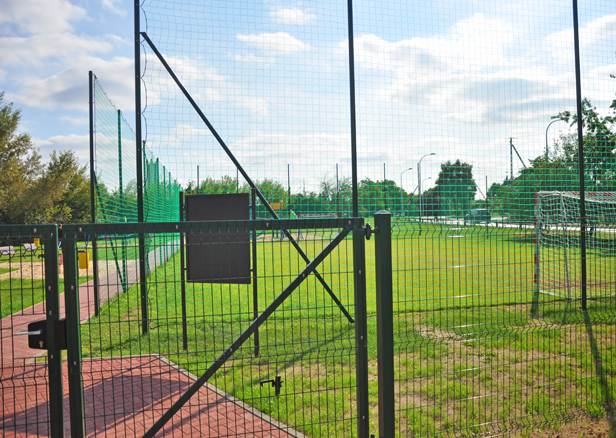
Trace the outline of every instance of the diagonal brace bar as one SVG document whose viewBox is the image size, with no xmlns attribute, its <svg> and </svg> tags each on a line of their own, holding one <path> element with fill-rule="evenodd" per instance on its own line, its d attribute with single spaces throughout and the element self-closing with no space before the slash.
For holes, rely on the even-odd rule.
<svg viewBox="0 0 616 438">
<path fill-rule="evenodd" d="M 159 419 L 142 437 L 152 438 L 182 407 L 215 373 L 255 332 L 283 303 L 302 282 L 312 273 L 316 272 L 316 268 L 339 244 L 349 233 L 350 229 L 343 229 L 304 269 L 285 289 L 250 325 L 232 344 L 229 348 L 222 353 L 215 361 L 167 411 Z"/>
<path fill-rule="evenodd" d="M 145 32 L 141 32 L 141 35 L 156 55 L 159 60 L 203 121 L 207 126 L 210 131 L 251 188 L 255 189 L 256 193 L 260 200 L 274 219 L 279 219 L 278 215 L 245 171 L 202 111 L 161 54 Z M 352 317 L 319 273 L 315 270 L 314 274 L 343 313 L 350 323 L 355 323 Z M 288 230 L 284 229 L 282 230 L 291 243 L 307 264 L 311 261 Z"/>
</svg>

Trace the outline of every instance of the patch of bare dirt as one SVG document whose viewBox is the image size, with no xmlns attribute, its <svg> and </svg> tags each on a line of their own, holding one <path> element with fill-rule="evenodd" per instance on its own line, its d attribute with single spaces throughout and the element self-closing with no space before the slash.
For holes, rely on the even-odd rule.
<svg viewBox="0 0 616 438">
<path fill-rule="evenodd" d="M 600 419 L 594 419 L 582 420 L 578 422 L 565 424 L 555 429 L 548 429 L 532 431 L 528 436 L 543 438 L 616 438 L 616 425 L 608 418 L 602 418 Z"/>
<path fill-rule="evenodd" d="M 0 268 L 18 269 L 1 275 L 0 276 L 0 280 L 12 278 L 35 279 L 44 279 L 44 261 L 33 261 L 31 262 L 18 262 L 14 263 L 10 262 L 0 263 Z M 99 276 L 105 275 L 112 270 L 111 264 L 103 263 L 99 263 Z M 90 261 L 90 269 L 79 269 L 79 277 L 89 276 L 93 276 L 92 262 Z M 62 270 L 60 272 L 60 278 L 64 277 Z"/>
</svg>

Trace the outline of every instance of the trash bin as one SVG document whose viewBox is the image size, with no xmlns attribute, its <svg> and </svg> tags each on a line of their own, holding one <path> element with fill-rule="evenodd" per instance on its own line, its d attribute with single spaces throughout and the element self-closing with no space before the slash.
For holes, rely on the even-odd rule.
<svg viewBox="0 0 616 438">
<path fill-rule="evenodd" d="M 34 244 L 37 248 L 40 247 L 40 239 L 38 238 L 34 238 L 33 241 Z"/>
<path fill-rule="evenodd" d="M 89 269 L 89 264 L 90 260 L 89 257 L 89 253 L 86 251 L 79 251 L 78 254 L 79 265 L 79 269 Z"/>
</svg>

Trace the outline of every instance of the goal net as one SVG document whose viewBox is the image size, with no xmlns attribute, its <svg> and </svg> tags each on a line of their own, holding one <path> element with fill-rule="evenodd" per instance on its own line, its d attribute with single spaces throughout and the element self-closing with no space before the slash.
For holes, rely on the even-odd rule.
<svg viewBox="0 0 616 438">
<path fill-rule="evenodd" d="M 580 196 L 579 192 L 550 191 L 537 193 L 535 208 L 536 243 L 535 252 L 535 280 L 537 289 L 541 293 L 563 298 L 572 299 L 581 298 L 581 229 Z M 589 299 L 616 293 L 616 279 L 614 265 L 616 253 L 616 192 L 586 192 L 585 197 L 586 222 L 587 274 L 587 292 Z"/>
</svg>

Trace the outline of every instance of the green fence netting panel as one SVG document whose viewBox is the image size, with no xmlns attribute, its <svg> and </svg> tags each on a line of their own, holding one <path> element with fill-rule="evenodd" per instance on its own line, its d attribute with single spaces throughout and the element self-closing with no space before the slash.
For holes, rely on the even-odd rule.
<svg viewBox="0 0 616 438">
<path fill-rule="evenodd" d="M 96 223 L 107 223 L 137 222 L 138 204 L 138 189 L 135 133 L 122 114 L 114 105 L 103 89 L 99 79 L 94 79 L 94 148 L 95 178 L 94 185 L 96 212 Z M 179 185 L 169 171 L 145 145 L 144 149 L 143 166 L 144 222 L 179 220 Z"/>
<path fill-rule="evenodd" d="M 589 194 L 585 231 L 579 207 L 581 190 L 611 199 L 616 188 L 616 142 L 613 45 L 614 9 L 609 2 L 594 0 L 579 5 L 581 110 L 577 106 L 572 3 L 568 1 L 489 2 L 459 1 L 410 2 L 399 0 L 353 2 L 353 49 L 354 95 L 351 91 L 348 2 L 264 3 L 247 0 L 203 4 L 195 0 L 144 1 L 141 8 L 142 28 L 234 156 L 281 217 L 351 216 L 352 139 L 351 98 L 355 97 L 359 216 L 367 217 L 382 209 L 393 213 L 397 433 L 401 436 L 497 434 L 545 426 L 609 412 L 613 397 L 614 379 L 604 364 L 613 363 L 616 270 L 612 259 L 616 226 L 611 201 L 599 202 Z M 143 114 L 146 143 L 187 192 L 212 193 L 248 192 L 250 187 L 212 132 L 180 90 L 151 46 L 143 41 L 145 97 Z M 583 122 L 584 167 L 580 170 L 578 118 Z M 368 309 L 375 315 L 374 287 L 368 275 Z M 581 310 L 582 289 L 587 288 L 588 308 Z M 257 216 L 270 217 L 260 201 Z"/>
</svg>

